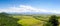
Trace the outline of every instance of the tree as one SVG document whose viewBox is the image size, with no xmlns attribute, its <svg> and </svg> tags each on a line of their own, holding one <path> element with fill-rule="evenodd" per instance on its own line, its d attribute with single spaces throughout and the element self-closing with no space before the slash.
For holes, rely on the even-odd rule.
<svg viewBox="0 0 60 26">
<path fill-rule="evenodd" d="M 52 15 L 50 19 L 49 17 L 49 22 L 48 20 L 49 26 L 58 26 L 58 19 L 56 18 L 59 18 L 55 15 Z"/>
</svg>

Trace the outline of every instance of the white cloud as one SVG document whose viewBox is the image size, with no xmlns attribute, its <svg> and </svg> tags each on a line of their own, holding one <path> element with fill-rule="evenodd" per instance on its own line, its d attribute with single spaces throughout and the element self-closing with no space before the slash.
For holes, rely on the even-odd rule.
<svg viewBox="0 0 60 26">
<path fill-rule="evenodd" d="M 1 9 L 0 12 L 2 12 Z"/>
<path fill-rule="evenodd" d="M 31 6 L 23 5 L 18 6 L 20 7 L 11 7 L 8 9 L 0 9 L 0 12 L 20 12 L 18 13 L 23 12 L 46 12 L 49 13 L 47 12 L 56 13 L 60 13 L 60 12 L 55 10 L 51 10 L 41 9 L 34 8 Z"/>
</svg>

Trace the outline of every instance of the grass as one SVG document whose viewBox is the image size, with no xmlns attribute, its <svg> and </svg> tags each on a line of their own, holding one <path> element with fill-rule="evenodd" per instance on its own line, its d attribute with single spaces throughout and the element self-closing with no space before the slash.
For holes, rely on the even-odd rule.
<svg viewBox="0 0 60 26">
<path fill-rule="evenodd" d="M 42 25 L 46 22 L 41 20 L 46 20 L 48 18 L 42 17 L 41 16 L 40 20 L 35 19 L 33 16 L 12 16 L 15 18 L 20 19 L 17 23 L 21 24 L 25 26 L 34 26 L 32 25 L 37 26 L 44 26 Z"/>
<path fill-rule="evenodd" d="M 46 17 L 42 16 L 38 17 L 37 19 L 32 16 L 27 16 L 23 15 L 25 16 L 13 16 L 13 17 L 21 20 L 17 21 L 17 23 L 22 24 L 24 26 L 41 26 L 45 25 L 45 23 L 49 20 L 50 16 L 44 16 Z M 59 20 L 58 18 L 59 22 L 60 23 L 60 18 Z M 60 26 L 60 25 L 59 23 L 59 26 Z"/>
</svg>

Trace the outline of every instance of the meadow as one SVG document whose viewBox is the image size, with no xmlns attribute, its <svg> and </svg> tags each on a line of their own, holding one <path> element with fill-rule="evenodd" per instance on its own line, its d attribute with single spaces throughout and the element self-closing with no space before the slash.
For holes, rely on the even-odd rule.
<svg viewBox="0 0 60 26">
<path fill-rule="evenodd" d="M 50 17 L 51 16 L 36 16 L 38 15 L 34 16 L 35 15 L 29 16 L 24 15 L 22 16 L 12 16 L 15 18 L 20 19 L 18 22 L 18 23 L 23 25 L 26 26 L 45 26 L 48 21 Z"/>
<path fill-rule="evenodd" d="M 52 15 L 39 15 L 41 14 L 37 15 L 16 15 L 12 14 L 14 15 L 9 14 L 11 15 L 4 13 L 0 13 L 0 26 L 49 26 L 47 25 L 51 26 L 53 25 L 49 23 L 49 19 L 50 19 Z M 57 19 L 59 23 L 58 24 L 60 24 L 60 16 L 57 16 Z M 60 26 L 60 25 L 57 25 L 59 26 Z"/>
</svg>

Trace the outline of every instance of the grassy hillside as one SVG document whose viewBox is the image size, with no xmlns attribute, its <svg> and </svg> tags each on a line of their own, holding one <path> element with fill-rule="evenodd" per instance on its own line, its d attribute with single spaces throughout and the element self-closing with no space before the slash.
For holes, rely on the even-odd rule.
<svg viewBox="0 0 60 26">
<path fill-rule="evenodd" d="M 51 15 L 8 15 L 5 13 L 0 13 L 0 26 L 44 26 L 50 25 L 50 26 L 52 25 L 48 22 L 51 17 Z M 60 16 L 57 16 L 57 20 L 59 21 L 59 26 L 60 26 Z M 47 24 L 48 25 L 46 25 L 46 24 Z"/>
</svg>

